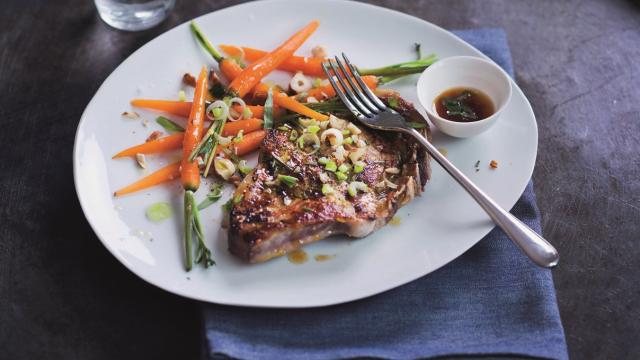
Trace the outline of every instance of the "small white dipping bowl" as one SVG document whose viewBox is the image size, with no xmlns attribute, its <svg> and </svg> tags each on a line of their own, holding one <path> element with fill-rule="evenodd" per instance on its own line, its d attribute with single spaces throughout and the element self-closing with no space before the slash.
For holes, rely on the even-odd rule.
<svg viewBox="0 0 640 360">
<path fill-rule="evenodd" d="M 497 65 L 490 61 L 478 57 L 466 56 L 457 56 L 443 59 L 428 67 L 421 75 L 417 84 L 417 95 L 421 104 L 425 109 L 430 120 L 443 132 L 451 136 L 462 138 L 473 136 L 484 132 L 496 122 L 505 106 L 509 103 L 512 93 L 511 78 Z M 493 102 L 496 111 L 493 115 L 481 120 L 470 122 L 457 122 L 448 120 L 439 116 L 435 108 L 435 99 L 445 91 L 456 87 L 466 87 L 479 90 L 486 94 Z"/>
</svg>

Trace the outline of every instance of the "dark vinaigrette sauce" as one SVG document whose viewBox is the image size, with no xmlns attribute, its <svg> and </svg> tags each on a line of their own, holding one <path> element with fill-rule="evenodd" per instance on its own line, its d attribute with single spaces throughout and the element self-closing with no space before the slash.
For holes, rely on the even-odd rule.
<svg viewBox="0 0 640 360">
<path fill-rule="evenodd" d="M 439 116 L 445 119 L 457 122 L 471 122 L 481 120 L 493 115 L 495 111 L 495 107 L 492 100 L 485 94 L 477 89 L 461 87 L 457 87 L 446 90 L 437 97 L 435 101 L 435 107 Z"/>
</svg>

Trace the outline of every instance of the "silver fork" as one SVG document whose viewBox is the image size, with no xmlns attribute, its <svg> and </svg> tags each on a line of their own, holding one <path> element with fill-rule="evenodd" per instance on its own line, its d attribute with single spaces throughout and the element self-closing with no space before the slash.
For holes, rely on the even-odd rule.
<svg viewBox="0 0 640 360">
<path fill-rule="evenodd" d="M 404 118 L 398 113 L 384 104 L 365 84 L 355 68 L 343 52 L 344 64 L 338 56 L 322 64 L 323 69 L 337 94 L 345 105 L 361 123 L 373 129 L 400 132 L 413 136 L 442 167 L 469 193 L 486 212 L 489 216 L 534 263 L 542 267 L 549 268 L 556 266 L 559 260 L 559 255 L 556 249 L 545 239 L 500 206 L 479 188 L 448 160 L 423 136 L 414 128 L 408 125 Z"/>
</svg>

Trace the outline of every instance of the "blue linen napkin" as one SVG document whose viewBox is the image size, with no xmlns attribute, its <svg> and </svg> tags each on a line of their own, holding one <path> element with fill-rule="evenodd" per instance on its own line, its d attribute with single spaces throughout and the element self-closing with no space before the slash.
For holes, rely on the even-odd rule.
<svg viewBox="0 0 640 360">
<path fill-rule="evenodd" d="M 551 272 L 535 266 L 516 248 L 501 230 L 495 229 L 475 246 L 457 259 L 433 273 L 393 290 L 365 299 L 345 304 L 321 308 L 303 309 L 268 309 L 244 308 L 203 304 L 205 358 L 231 357 L 245 359 L 327 359 L 365 357 L 404 359 L 450 356 L 459 358 L 482 356 L 533 357 L 568 359 L 564 333 L 558 311 Z M 510 53 L 504 31 L 496 28 L 453 32 L 499 63 L 509 74 L 513 75 Z M 536 231 L 540 231 L 540 218 L 531 181 L 511 212 Z"/>
</svg>

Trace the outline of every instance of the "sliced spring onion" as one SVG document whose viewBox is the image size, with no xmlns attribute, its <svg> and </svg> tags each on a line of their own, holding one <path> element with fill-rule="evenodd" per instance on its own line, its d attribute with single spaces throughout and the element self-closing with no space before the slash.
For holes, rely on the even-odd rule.
<svg viewBox="0 0 640 360">
<path fill-rule="evenodd" d="M 288 187 L 291 188 L 295 186 L 297 184 L 298 180 L 298 179 L 292 176 L 284 175 L 280 174 L 277 176 L 277 180 L 284 184 Z"/>
<path fill-rule="evenodd" d="M 341 181 L 343 181 L 347 179 L 349 177 L 343 172 L 336 172 L 336 178 Z"/>
<path fill-rule="evenodd" d="M 245 175 L 249 173 L 253 170 L 253 168 L 247 165 L 247 161 L 245 160 L 240 160 L 238 164 L 238 169 L 241 174 Z"/>
<path fill-rule="evenodd" d="M 345 129 L 346 130 L 342 130 L 342 132 L 341 132 L 343 136 L 348 136 L 352 133 L 349 130 Z"/>
<path fill-rule="evenodd" d="M 214 161 L 214 168 L 219 175 L 225 180 L 227 180 L 235 173 L 236 169 L 235 165 L 229 159 L 223 158 L 216 158 Z"/>
<path fill-rule="evenodd" d="M 318 121 L 314 119 L 306 118 L 301 118 L 298 120 L 301 126 L 306 128 L 312 126 L 318 125 Z"/>
<path fill-rule="evenodd" d="M 314 134 L 316 134 L 320 129 L 320 127 L 316 125 L 313 125 L 306 128 L 307 132 Z"/>
<path fill-rule="evenodd" d="M 352 134 L 357 135 L 362 133 L 362 132 L 355 124 L 351 123 L 350 122 L 347 126 L 347 128 Z"/>
<path fill-rule="evenodd" d="M 368 187 L 365 183 L 357 181 L 353 181 L 347 186 L 347 191 L 350 196 L 354 197 L 357 195 L 358 191 L 364 192 L 368 191 Z"/>
<path fill-rule="evenodd" d="M 210 191 L 206 196 L 206 197 L 198 206 L 198 210 L 203 210 L 219 200 L 222 196 L 223 184 L 219 183 L 215 183 L 210 186 Z"/>
<path fill-rule="evenodd" d="M 352 145 L 353 144 L 353 140 L 352 137 L 347 137 L 349 138 L 344 139 L 343 143 L 348 145 Z"/>
<path fill-rule="evenodd" d="M 244 130 L 240 130 L 237 135 L 233 138 L 233 142 L 236 143 L 237 143 L 241 142 L 244 136 Z"/>
<path fill-rule="evenodd" d="M 292 78 L 290 82 L 290 88 L 298 94 L 305 92 L 311 89 L 312 87 L 312 82 L 301 72 L 297 72 Z"/>
<path fill-rule="evenodd" d="M 365 154 L 365 149 L 361 148 L 359 148 L 354 151 L 353 150 L 349 156 L 349 158 L 354 165 L 356 164 L 356 162 L 360 160 Z"/>
<path fill-rule="evenodd" d="M 179 101 L 183 102 L 186 101 L 186 95 L 184 90 L 180 90 L 178 94 L 179 100 Z"/>
<path fill-rule="evenodd" d="M 363 172 L 364 169 L 366 165 L 364 162 L 360 161 L 356 161 L 354 164 L 354 173 L 358 174 L 359 173 Z"/>
<path fill-rule="evenodd" d="M 326 157 L 322 157 L 318 159 L 318 163 L 323 164 L 321 165 L 326 165 L 330 160 L 330 159 Z"/>
<path fill-rule="evenodd" d="M 264 129 L 272 129 L 273 127 L 273 92 L 271 87 L 270 87 L 267 93 L 267 98 L 265 102 L 264 106 L 263 125 Z"/>
<path fill-rule="evenodd" d="M 319 150 L 320 146 L 320 140 L 316 134 L 308 133 L 304 133 L 297 139 L 298 147 L 301 149 L 308 155 L 312 154 Z"/>
<path fill-rule="evenodd" d="M 221 120 L 226 119 L 229 115 L 229 106 L 225 102 L 221 100 L 217 100 L 212 103 L 207 107 L 206 112 L 206 116 L 211 120 Z"/>
<path fill-rule="evenodd" d="M 328 129 L 322 132 L 320 140 L 321 143 L 324 143 L 327 139 L 328 138 L 331 145 L 334 147 L 340 146 L 343 142 L 343 137 L 342 133 L 338 129 L 332 128 L 333 129 Z"/>
<path fill-rule="evenodd" d="M 170 204 L 165 202 L 159 202 L 151 205 L 146 209 L 146 217 L 150 220 L 154 222 L 159 222 L 167 219 L 172 216 L 172 209 Z"/>
<path fill-rule="evenodd" d="M 338 167 L 338 171 L 341 172 L 345 173 L 349 171 L 349 166 L 344 163 L 342 164 Z"/>
<path fill-rule="evenodd" d="M 229 100 L 228 105 L 229 109 L 228 116 L 228 120 L 234 122 L 232 121 L 237 121 L 242 119 L 243 117 L 245 107 L 246 109 L 246 104 L 243 99 L 242 99 L 238 97 L 234 97 Z M 237 112 L 233 108 L 233 104 L 235 103 L 241 106 L 241 111 Z M 239 114 L 237 118 L 232 117 L 232 112 L 235 113 Z"/>
<path fill-rule="evenodd" d="M 331 127 L 336 129 L 340 129 L 340 130 L 345 128 L 347 124 L 347 121 L 336 117 L 337 116 L 331 115 L 330 115 L 329 119 L 329 123 Z"/>
<path fill-rule="evenodd" d="M 335 162 L 331 160 L 325 164 L 325 169 L 329 171 L 334 172 L 337 170 L 337 166 Z"/>
<path fill-rule="evenodd" d="M 334 192 L 334 190 L 332 186 L 328 184 L 323 184 L 322 188 L 321 190 L 323 195 L 327 195 L 335 193 Z"/>
<path fill-rule="evenodd" d="M 167 118 L 162 116 L 158 116 L 155 121 L 161 126 L 168 132 L 172 133 L 179 132 L 184 132 L 184 128 L 178 124 Z"/>
<path fill-rule="evenodd" d="M 297 130 L 293 129 L 295 130 L 292 130 L 290 135 L 289 138 L 290 141 L 294 141 L 298 138 L 298 134 Z"/>
</svg>

